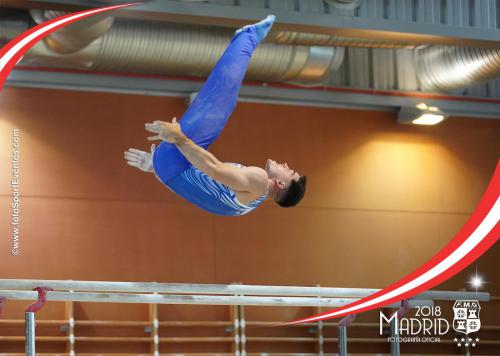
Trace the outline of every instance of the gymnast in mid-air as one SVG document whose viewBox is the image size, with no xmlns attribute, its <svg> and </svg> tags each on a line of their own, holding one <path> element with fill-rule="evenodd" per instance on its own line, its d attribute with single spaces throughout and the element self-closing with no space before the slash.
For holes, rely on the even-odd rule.
<svg viewBox="0 0 500 356">
<path fill-rule="evenodd" d="M 159 140 L 163 141 L 156 149 L 151 145 L 151 153 L 131 148 L 124 153 L 127 164 L 146 172 L 154 172 L 158 179 L 174 192 L 199 207 L 209 212 L 220 215 L 238 216 L 251 212 L 267 199 L 273 199 L 279 206 L 286 207 L 295 206 L 304 196 L 306 185 L 306 177 L 288 167 L 286 163 L 280 164 L 268 158 L 264 169 L 257 167 L 246 167 L 239 164 L 221 162 L 206 149 L 214 142 L 221 133 L 236 105 L 239 90 L 252 54 L 258 45 L 266 36 L 273 24 L 275 17 L 271 15 L 259 23 L 246 26 L 238 30 L 198 94 L 178 123 L 174 117 L 172 122 L 155 121 L 145 125 L 146 130 L 155 134 L 147 140 Z"/>
</svg>

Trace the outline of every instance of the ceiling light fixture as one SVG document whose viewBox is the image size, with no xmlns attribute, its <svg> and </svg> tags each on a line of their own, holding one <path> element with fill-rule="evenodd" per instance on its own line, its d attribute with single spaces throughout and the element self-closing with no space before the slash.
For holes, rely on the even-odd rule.
<svg viewBox="0 0 500 356">
<path fill-rule="evenodd" d="M 401 108 L 398 113 L 398 122 L 404 124 L 431 125 L 435 125 L 446 119 L 447 115 L 438 108 L 434 106 L 429 107 L 424 103 L 418 103 L 414 108 L 404 107 Z"/>
</svg>

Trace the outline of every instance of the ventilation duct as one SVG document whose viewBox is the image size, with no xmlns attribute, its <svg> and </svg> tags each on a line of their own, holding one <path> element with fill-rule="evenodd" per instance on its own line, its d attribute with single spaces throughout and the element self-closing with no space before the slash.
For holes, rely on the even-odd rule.
<svg viewBox="0 0 500 356">
<path fill-rule="evenodd" d="M 234 32 L 230 31 L 199 26 L 172 24 L 121 19 L 116 19 L 115 24 L 100 37 L 81 50 L 67 54 L 56 53 L 53 49 L 52 42 L 38 43 L 25 57 L 25 63 L 53 65 L 74 68 L 86 68 L 98 71 L 132 72 L 148 74 L 165 74 L 203 76 L 208 75 L 230 40 Z M 331 70 L 335 70 L 341 65 L 345 49 L 322 46 L 298 46 L 263 43 L 254 54 L 247 73 L 246 79 L 268 81 L 291 81 L 303 83 L 320 82 Z"/>
<path fill-rule="evenodd" d="M 425 49 L 415 51 L 415 57 L 416 71 L 423 90 L 452 90 L 475 85 L 500 75 L 500 49 L 474 48 L 452 47 L 431 46 Z"/>
<path fill-rule="evenodd" d="M 62 28 L 48 36 L 44 40 L 49 48 L 54 52 L 64 54 L 73 53 L 85 47 L 100 37 L 109 30 L 113 23 L 113 18 L 108 15 L 103 14 L 99 14 L 76 22 L 68 26 Z M 34 20 L 39 24 L 67 14 L 67 12 L 52 10 L 31 9 L 30 13 Z"/>
<path fill-rule="evenodd" d="M 407 48 L 415 48 L 422 45 L 421 43 L 406 41 L 401 41 L 381 39 L 373 39 L 355 38 L 332 35 L 285 31 L 273 31 L 267 36 L 267 41 L 283 44 L 311 45 L 324 46 L 360 47 L 361 48 L 384 48 L 388 49 Z"/>
</svg>

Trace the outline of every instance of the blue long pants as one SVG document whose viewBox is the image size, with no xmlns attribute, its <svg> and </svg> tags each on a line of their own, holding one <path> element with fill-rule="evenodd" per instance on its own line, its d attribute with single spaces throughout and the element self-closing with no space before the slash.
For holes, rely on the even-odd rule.
<svg viewBox="0 0 500 356">
<path fill-rule="evenodd" d="M 205 149 L 219 137 L 236 105 L 238 93 L 252 54 L 261 40 L 259 35 L 254 27 L 248 27 L 238 34 L 234 36 L 230 43 L 214 68 L 200 91 L 180 120 L 181 131 L 195 143 Z M 164 184 L 169 185 L 169 181 L 190 167 L 191 164 L 174 145 L 163 141 L 155 150 L 153 158 L 155 173 Z"/>
</svg>

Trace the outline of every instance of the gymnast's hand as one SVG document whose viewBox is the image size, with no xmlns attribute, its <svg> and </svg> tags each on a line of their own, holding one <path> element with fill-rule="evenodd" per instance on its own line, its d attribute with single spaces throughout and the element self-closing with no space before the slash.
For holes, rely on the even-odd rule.
<svg viewBox="0 0 500 356">
<path fill-rule="evenodd" d="M 143 151 L 137 149 L 131 148 L 124 152 L 124 157 L 128 165 L 135 167 L 145 172 L 152 172 L 154 171 L 152 159 L 155 148 L 155 144 L 152 144 L 150 153 Z"/>
<path fill-rule="evenodd" d="M 152 123 L 145 123 L 145 129 L 150 132 L 158 134 L 157 135 L 149 137 L 148 136 L 148 140 L 163 140 L 169 143 L 173 143 L 174 144 L 178 142 L 180 138 L 184 136 L 181 130 L 179 123 L 178 124 L 175 116 L 171 123 L 162 121 L 155 121 Z"/>
</svg>

